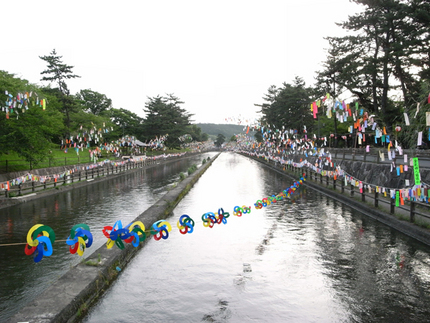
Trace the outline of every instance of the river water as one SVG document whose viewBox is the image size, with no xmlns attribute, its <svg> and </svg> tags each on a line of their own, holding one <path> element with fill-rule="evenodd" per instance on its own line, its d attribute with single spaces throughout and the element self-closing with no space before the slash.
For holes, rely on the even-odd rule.
<svg viewBox="0 0 430 323">
<path fill-rule="evenodd" d="M 83 321 L 87 323 L 109 322 L 349 322 L 430 322 L 430 249 L 423 245 L 359 213 L 308 188 L 299 189 L 290 201 L 282 201 L 257 211 L 253 206 L 255 200 L 278 193 L 292 184 L 292 180 L 266 168 L 257 162 L 231 153 L 222 153 L 175 209 L 169 221 L 174 229 L 167 240 L 151 240 L 126 267 L 121 270 L 117 280 Z M 219 207 L 230 213 L 227 224 L 216 225 L 212 228 L 203 227 L 201 217 L 202 213 L 218 211 Z M 193 234 L 180 235 L 176 227 L 176 222 L 183 213 L 195 219 L 196 225 Z M 232 215 L 234 206 L 252 205 L 252 212 L 239 217 Z"/>
<path fill-rule="evenodd" d="M 28 230 L 35 224 L 42 224 L 50 226 L 56 234 L 56 240 L 65 240 L 70 234 L 71 227 L 79 223 L 84 223 L 88 224 L 94 237 L 93 245 L 85 251 L 84 259 L 107 242 L 102 232 L 103 226 L 112 225 L 120 219 L 124 224 L 128 224 L 160 198 L 173 185 L 178 182 L 180 172 L 185 173 L 192 164 L 201 165 L 203 159 L 215 156 L 215 153 L 206 153 L 162 164 L 146 169 L 139 170 L 117 177 L 45 198 L 31 201 L 5 209 L 0 210 L 0 245 L 14 243 L 25 243 Z M 4 321 L 29 302 L 40 295 L 46 288 L 60 277 L 72 266 L 82 260 L 80 256 L 70 254 L 66 243 L 55 241 L 53 248 L 53 255 L 43 259 L 38 263 L 34 263 L 32 257 L 24 254 L 25 245 L 9 246 L 0 246 L 0 303 L 0 322 Z"/>
</svg>

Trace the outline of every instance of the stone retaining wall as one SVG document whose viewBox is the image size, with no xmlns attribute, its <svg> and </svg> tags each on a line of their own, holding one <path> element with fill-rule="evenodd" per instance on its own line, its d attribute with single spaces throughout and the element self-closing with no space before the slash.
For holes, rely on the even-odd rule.
<svg viewBox="0 0 430 323">
<path fill-rule="evenodd" d="M 406 170 L 398 176 L 396 169 L 391 170 L 391 165 L 387 164 L 379 164 L 368 162 L 347 160 L 343 160 L 333 160 L 333 162 L 348 174 L 366 183 L 378 186 L 390 188 L 401 188 L 405 187 L 405 181 L 407 178 L 410 182 L 410 186 L 414 184 L 413 167 L 409 167 L 407 172 Z M 312 157 L 305 158 L 296 155 L 292 157 L 292 160 L 297 163 L 304 159 L 314 165 L 318 160 L 318 157 Z M 426 183 L 430 183 L 430 170 L 426 169 L 420 169 L 421 181 Z M 324 170 L 333 170 L 333 168 L 324 165 Z"/>
</svg>

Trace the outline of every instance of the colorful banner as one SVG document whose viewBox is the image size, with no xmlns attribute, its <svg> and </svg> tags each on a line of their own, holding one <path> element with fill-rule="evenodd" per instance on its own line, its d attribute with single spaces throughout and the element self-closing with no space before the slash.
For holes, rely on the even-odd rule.
<svg viewBox="0 0 430 323">
<path fill-rule="evenodd" d="M 413 158 L 413 165 L 414 175 L 415 185 L 421 185 L 421 179 L 419 171 L 419 162 L 417 157 Z"/>
</svg>

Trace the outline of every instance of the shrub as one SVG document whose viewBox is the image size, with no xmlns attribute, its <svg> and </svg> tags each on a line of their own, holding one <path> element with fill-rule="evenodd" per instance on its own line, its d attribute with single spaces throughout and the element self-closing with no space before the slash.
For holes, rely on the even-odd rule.
<svg viewBox="0 0 430 323">
<path fill-rule="evenodd" d="M 192 174 L 197 168 L 197 167 L 194 163 L 192 166 L 188 168 L 188 175 Z"/>
<path fill-rule="evenodd" d="M 181 171 L 179 175 L 180 181 L 181 181 L 185 179 L 185 174 L 182 172 Z"/>
</svg>

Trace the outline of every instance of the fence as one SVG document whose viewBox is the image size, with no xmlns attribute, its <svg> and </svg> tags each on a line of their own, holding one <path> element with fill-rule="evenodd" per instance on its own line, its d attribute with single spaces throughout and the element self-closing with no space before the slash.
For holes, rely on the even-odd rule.
<svg viewBox="0 0 430 323">
<path fill-rule="evenodd" d="M 337 191 L 339 191 L 343 194 L 347 194 L 351 197 L 359 197 L 359 200 L 364 203 L 370 203 L 377 209 L 382 204 L 389 209 L 389 213 L 393 215 L 396 213 L 402 215 L 407 215 L 408 221 L 415 224 L 430 224 L 430 204 L 428 204 L 410 200 L 404 200 L 404 205 L 395 206 L 395 199 L 379 194 L 376 190 L 371 193 L 364 189 L 360 192 L 359 188 L 354 185 L 345 185 L 343 178 L 339 181 L 333 177 L 324 176 L 320 173 L 315 172 L 309 169 L 299 168 L 292 165 L 285 165 L 286 169 L 294 173 L 301 174 L 306 173 L 306 179 L 314 182 Z"/>
<path fill-rule="evenodd" d="M 112 175 L 132 169 L 145 167 L 159 163 L 159 160 L 149 158 L 141 161 L 129 161 L 122 163 L 115 164 L 107 163 L 102 166 L 73 172 L 60 178 L 54 178 L 39 184 L 34 181 L 22 183 L 16 186 L 12 186 L 9 190 L 5 190 L 5 197 L 17 197 L 33 193 L 44 190 L 55 188 L 59 185 L 74 184 L 72 183 L 91 180 L 99 177 Z"/>
<path fill-rule="evenodd" d="M 404 150 L 402 155 L 396 152 L 394 159 L 390 160 L 387 156 L 387 149 L 382 147 L 380 148 L 371 148 L 367 152 L 365 148 L 324 148 L 326 152 L 330 152 L 332 160 L 346 160 L 367 162 L 381 164 L 389 164 L 393 162 L 398 163 L 402 163 L 404 159 L 404 155 L 406 155 L 410 158 L 415 157 L 419 157 L 420 161 L 423 161 L 425 165 L 430 165 L 430 150 L 424 150 L 418 149 L 414 150 L 410 149 Z M 304 152 L 300 151 L 295 151 L 292 155 L 297 155 L 306 156 Z M 384 152 L 384 160 L 382 160 L 380 156 L 380 152 Z M 391 151 L 395 150 L 394 146 Z"/>
<path fill-rule="evenodd" d="M 44 168 L 62 166 L 72 165 L 91 162 L 90 156 L 84 157 L 77 156 L 75 157 L 51 158 L 46 161 L 42 162 L 38 164 L 38 168 Z M 32 170 L 34 166 L 32 162 L 28 162 L 24 160 L 0 160 L 0 174 L 5 173 L 17 171 L 28 170 Z"/>
</svg>

